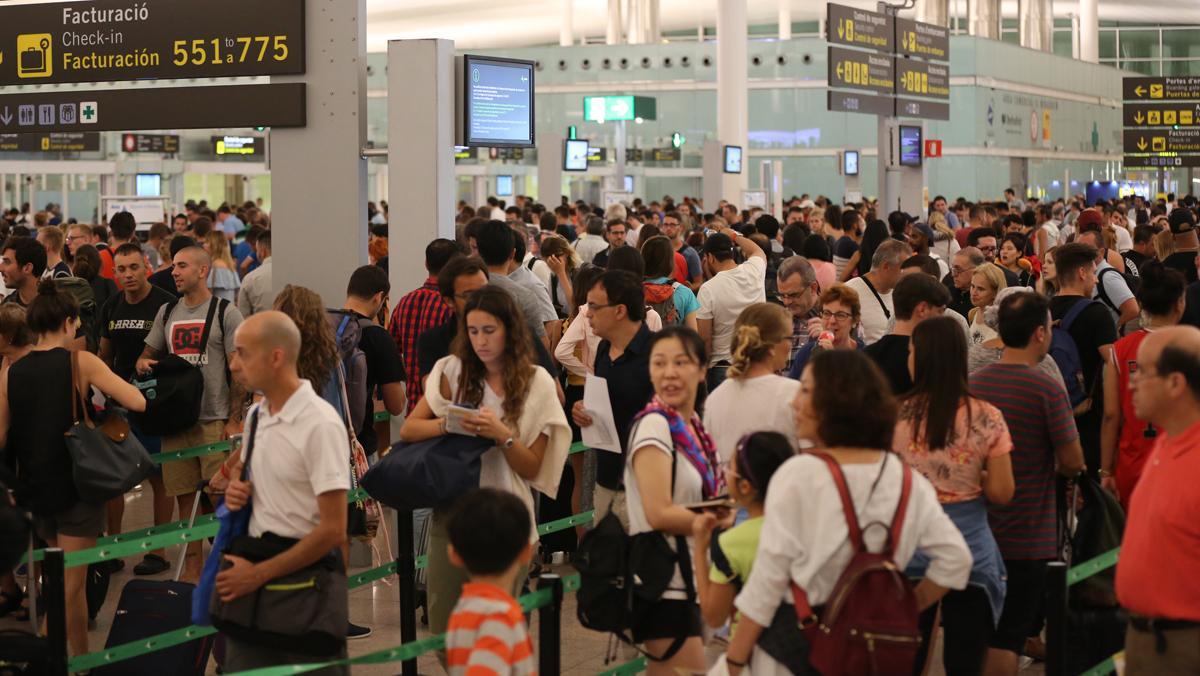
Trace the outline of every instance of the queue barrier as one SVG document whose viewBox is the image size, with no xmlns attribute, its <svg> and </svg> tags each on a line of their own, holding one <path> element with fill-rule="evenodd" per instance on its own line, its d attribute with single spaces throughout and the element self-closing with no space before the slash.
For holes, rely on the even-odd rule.
<svg viewBox="0 0 1200 676">
<path fill-rule="evenodd" d="M 1046 676 L 1067 676 L 1066 632 L 1069 588 L 1116 565 L 1119 557 L 1120 546 L 1100 555 L 1069 568 L 1063 562 L 1051 562 L 1048 567 L 1048 589 L 1046 609 L 1047 656 L 1046 661 Z M 1117 662 L 1123 657 L 1123 652 L 1119 652 L 1084 672 L 1081 676 L 1103 676 L 1117 671 Z"/>
</svg>

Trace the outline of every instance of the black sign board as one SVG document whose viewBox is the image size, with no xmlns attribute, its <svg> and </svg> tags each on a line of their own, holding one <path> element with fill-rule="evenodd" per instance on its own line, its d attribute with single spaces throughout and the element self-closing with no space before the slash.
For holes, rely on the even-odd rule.
<svg viewBox="0 0 1200 676">
<path fill-rule="evenodd" d="M 179 150 L 180 137 L 176 135 L 160 135 L 133 133 L 127 133 L 122 136 L 122 152 L 132 153 L 177 154 Z"/>
<path fill-rule="evenodd" d="M 265 153 L 265 139 L 260 136 L 252 136 L 225 135 L 210 137 L 214 154 L 221 157 L 235 156 L 248 157 L 262 157 Z"/>
<path fill-rule="evenodd" d="M 1189 126 L 1200 125 L 1200 103 L 1149 103 L 1145 104 L 1125 103 L 1123 107 L 1123 122 L 1126 127 Z"/>
<path fill-rule="evenodd" d="M 893 51 L 895 27 L 891 18 L 884 14 L 852 8 L 846 6 L 829 3 L 827 7 L 827 41 L 836 44 L 867 48 L 889 53 Z"/>
<path fill-rule="evenodd" d="M 1194 167 L 1200 167 L 1200 155 L 1196 154 L 1184 155 L 1165 154 L 1161 155 L 1141 156 L 1125 155 L 1123 159 L 1125 170 Z"/>
<path fill-rule="evenodd" d="M 477 155 L 477 148 L 471 147 L 463 148 L 456 150 L 454 158 L 455 160 L 476 159 Z"/>
<path fill-rule="evenodd" d="M 588 151 L 587 160 L 590 163 L 603 163 L 607 161 L 607 149 L 600 147 L 589 147 Z"/>
<path fill-rule="evenodd" d="M 877 96 L 868 94 L 827 91 L 827 110 L 838 112 L 849 112 L 889 116 L 893 114 L 893 101 L 892 97 Z"/>
<path fill-rule="evenodd" d="M 625 152 L 626 162 L 642 162 L 644 159 L 644 150 L 639 148 L 627 148 Z"/>
<path fill-rule="evenodd" d="M 948 100 L 950 94 L 949 71 L 948 65 L 914 60 L 905 58 L 896 58 L 895 86 L 897 95 L 906 95 L 927 97 Z"/>
<path fill-rule="evenodd" d="M 895 115 L 899 117 L 938 120 L 950 120 L 950 105 L 946 103 L 926 100 L 895 98 Z"/>
<path fill-rule="evenodd" d="M 1123 131 L 1123 139 L 1124 151 L 1128 153 L 1177 153 L 1200 152 L 1200 128 L 1194 128 L 1133 130 L 1127 129 Z"/>
<path fill-rule="evenodd" d="M 949 33 L 947 28 L 940 26 L 897 17 L 895 21 L 896 39 L 896 52 L 902 55 L 919 57 L 927 59 L 949 61 Z"/>
<path fill-rule="evenodd" d="M 1148 101 L 1167 101 L 1200 100 L 1200 76 L 1184 76 L 1182 77 L 1129 77 L 1123 78 L 1123 98 L 1127 100 Z"/>
<path fill-rule="evenodd" d="M 0 134 L 0 152 L 88 152 L 100 150 L 100 134 L 91 132 L 78 133 L 9 134 Z"/>
<path fill-rule="evenodd" d="M 668 148 L 654 148 L 652 158 L 654 162 L 676 162 L 681 160 L 681 152 L 680 148 L 670 147 Z"/>
<path fill-rule="evenodd" d="M 175 0 L 84 0 L 68 3 L 0 5 L 0 82 L 0 86 L 172 78 L 224 77 L 297 74 L 305 71 L 304 0 L 206 0 L 202 2 L 182 2 Z"/>
<path fill-rule="evenodd" d="M 277 84 L 167 88 L 144 88 L 100 91 L 36 92 L 0 95 L 0 133 L 64 131 L 119 131 L 149 129 L 229 128 L 262 126 L 277 127 L 304 127 L 306 122 L 305 83 Z M 186 105 L 200 94 L 213 104 L 207 105 Z"/>
<path fill-rule="evenodd" d="M 890 56 L 830 46 L 828 50 L 828 83 L 832 87 L 859 89 L 884 94 L 892 94 L 894 87 L 894 58 Z"/>
<path fill-rule="evenodd" d="M 520 160 L 524 158 L 524 148 L 516 147 L 491 147 L 489 150 L 489 158 L 495 160 L 495 159 L 504 160 Z"/>
</svg>

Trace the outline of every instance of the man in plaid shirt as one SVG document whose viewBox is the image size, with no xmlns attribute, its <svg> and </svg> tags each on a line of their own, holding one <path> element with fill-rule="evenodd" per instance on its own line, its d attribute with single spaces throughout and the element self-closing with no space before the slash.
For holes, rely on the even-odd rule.
<svg viewBox="0 0 1200 676">
<path fill-rule="evenodd" d="M 797 353 L 810 339 L 810 321 L 818 318 L 820 290 L 813 267 L 804 257 L 796 255 L 785 259 L 780 265 L 777 272 L 777 282 L 778 296 L 793 318 L 793 332 L 790 355 L 787 368 L 783 371 L 784 375 L 790 370 L 792 361 Z M 813 325 L 820 325 L 819 320 Z"/>
<path fill-rule="evenodd" d="M 425 249 L 425 266 L 430 275 L 421 286 L 405 295 L 397 304 L 392 314 L 389 331 L 401 354 L 407 381 L 407 410 L 412 411 L 423 395 L 423 381 L 425 374 L 421 373 L 418 365 L 417 342 L 420 335 L 427 329 L 442 325 L 453 317 L 453 308 L 446 304 L 439 293 L 437 275 L 448 260 L 461 252 L 456 242 L 446 239 L 435 239 Z"/>
</svg>

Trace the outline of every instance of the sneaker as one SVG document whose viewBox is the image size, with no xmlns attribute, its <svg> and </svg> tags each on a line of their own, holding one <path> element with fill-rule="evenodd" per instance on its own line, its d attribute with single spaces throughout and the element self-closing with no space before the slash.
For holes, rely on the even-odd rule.
<svg viewBox="0 0 1200 676">
<path fill-rule="evenodd" d="M 159 574 L 169 569 L 170 565 L 163 557 L 153 554 L 147 554 L 140 563 L 133 568 L 133 573 L 138 576 L 147 576 Z"/>
<path fill-rule="evenodd" d="M 357 625 L 352 622 L 348 624 L 347 639 L 352 640 L 365 638 L 371 635 L 373 632 L 371 628 L 364 626 Z"/>
</svg>

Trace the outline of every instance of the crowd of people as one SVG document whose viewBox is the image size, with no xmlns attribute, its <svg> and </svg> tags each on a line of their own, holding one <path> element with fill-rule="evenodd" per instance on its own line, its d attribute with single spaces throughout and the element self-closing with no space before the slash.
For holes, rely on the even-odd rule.
<svg viewBox="0 0 1200 676">
<path fill-rule="evenodd" d="M 649 673 L 707 672 L 706 642 L 724 641 L 718 668 L 732 674 L 811 673 L 828 663 L 828 639 L 804 631 L 813 624 L 832 637 L 864 556 L 885 556 L 907 593 L 877 602 L 912 617 L 915 634 L 869 638 L 871 654 L 898 656 L 878 673 L 921 673 L 938 653 L 948 674 L 1016 674 L 1023 659 L 1042 658 L 1049 563 L 1071 557 L 1073 485 L 1094 481 L 1127 516 L 1111 607 L 1127 611 L 1126 672 L 1151 674 L 1200 670 L 1200 589 L 1191 573 L 1200 557 L 1195 478 L 1200 418 L 1200 261 L 1195 198 L 1025 201 L 1006 190 L 1004 200 L 974 203 L 937 196 L 921 216 L 802 195 L 786 202 L 783 215 L 668 198 L 601 209 L 582 202 L 541 205 L 526 197 L 458 208 L 456 237 L 424 243 L 426 280 L 390 304 L 387 210 L 371 209 L 369 264 L 351 272 L 340 309 L 310 290 L 271 279 L 271 222 L 259 205 L 190 205 L 171 222 L 137 234 L 132 217 L 119 213 L 105 226 L 60 224 L 50 209 L 25 222 L 6 211 L 0 267 L 7 294 L 0 308 L 0 434 L 5 440 L 5 479 L 44 543 L 76 552 L 121 529 L 123 498 L 93 505 L 78 499 L 63 438 L 79 404 L 129 412 L 137 439 L 153 453 L 241 438 L 240 450 L 167 463 L 150 481 L 156 525 L 189 516 L 197 492 L 222 495 L 233 512 L 252 504 L 249 535 L 286 539 L 284 549 L 258 561 L 230 555 L 215 578 L 216 597 L 226 604 L 332 556 L 344 571 L 347 537 L 365 537 L 347 511 L 346 492 L 361 475 L 355 444 L 374 462 L 393 441 L 373 412 L 405 416 L 396 441 L 411 445 L 462 433 L 488 440 L 479 462 L 479 487 L 429 516 L 427 597 L 431 632 L 448 632 L 443 661 L 451 673 L 532 673 L 532 644 L 515 598 L 540 562 L 536 524 L 548 514 L 594 510 L 593 530 L 579 529 L 581 556 L 617 526 L 636 546 L 638 595 L 623 629 L 649 655 Z M 202 373 L 203 393 L 194 422 L 169 434 L 146 433 L 163 411 L 138 383 L 176 358 Z M 303 651 L 264 647 L 240 635 L 229 639 L 226 670 L 309 661 Z M 67 571 L 70 650 L 88 652 L 84 570 Z M 204 545 L 193 541 L 182 558 L 183 580 L 205 584 Z M 24 594 L 12 572 L 0 578 L 1 614 L 21 612 Z M 572 442 L 612 425 L 615 447 L 567 455 Z M 163 551 L 147 552 L 133 572 L 155 576 L 171 567 Z M 346 638 L 366 636 L 371 629 L 347 621 Z M 607 406 L 587 394 L 603 386 Z"/>
</svg>

